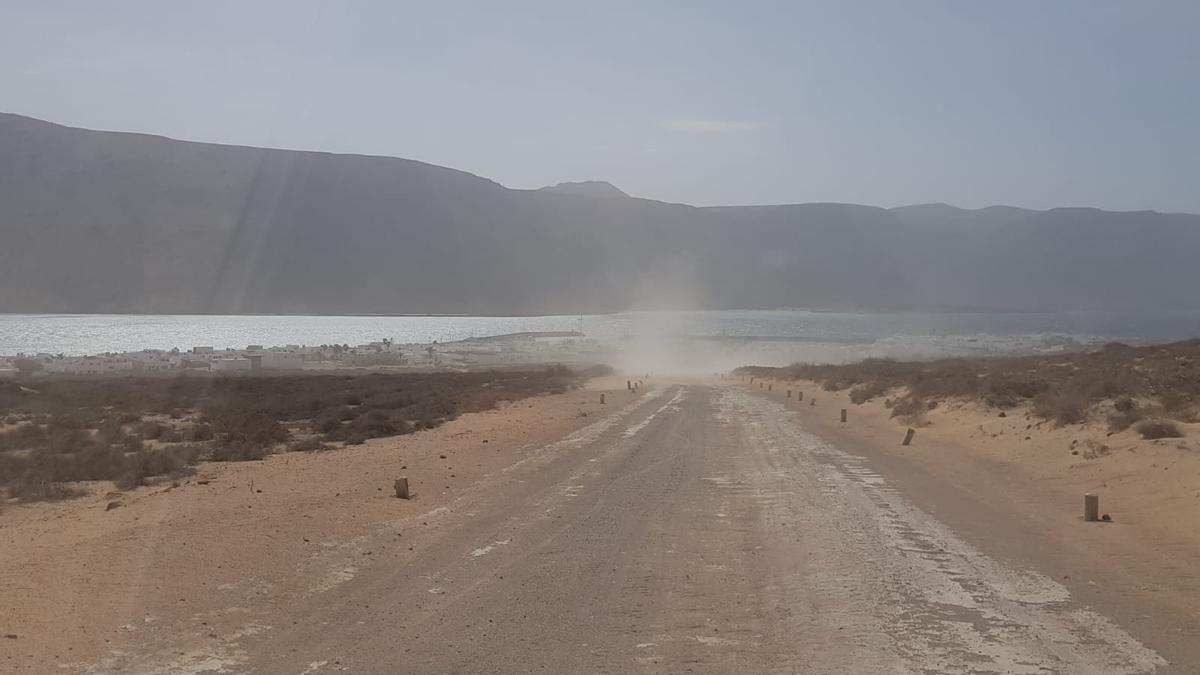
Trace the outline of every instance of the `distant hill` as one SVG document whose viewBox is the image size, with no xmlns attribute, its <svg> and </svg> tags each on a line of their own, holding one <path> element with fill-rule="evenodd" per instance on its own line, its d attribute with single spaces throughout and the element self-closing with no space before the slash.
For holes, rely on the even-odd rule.
<svg viewBox="0 0 1200 675">
<path fill-rule="evenodd" d="M 479 176 L 410 160 L 203 144 L 143 135 L 75 129 L 0 113 L 0 312 L 227 313 L 451 313 L 516 314 L 589 312 L 660 306 L 727 308 L 811 307 L 891 310 L 1010 309 L 1163 309 L 1200 307 L 1195 291 L 1200 285 L 1200 216 L 1071 208 L 1036 211 L 1006 207 L 966 210 L 942 204 L 886 209 L 842 203 L 699 208 L 630 197 L 606 182 L 567 183 L 541 190 L 512 190 Z"/>
<path fill-rule="evenodd" d="M 565 182 L 541 188 L 539 191 L 589 197 L 611 197 L 626 198 L 630 196 L 607 181 L 583 181 L 581 182 Z"/>
</svg>

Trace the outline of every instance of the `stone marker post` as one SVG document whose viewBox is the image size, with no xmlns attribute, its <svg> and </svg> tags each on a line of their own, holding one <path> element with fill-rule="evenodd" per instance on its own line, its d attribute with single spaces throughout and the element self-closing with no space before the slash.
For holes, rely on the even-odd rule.
<svg viewBox="0 0 1200 675">
<path fill-rule="evenodd" d="M 1089 493 L 1084 494 L 1084 520 L 1088 522 L 1094 522 L 1100 520 L 1099 511 L 1099 498 L 1097 494 Z"/>
</svg>

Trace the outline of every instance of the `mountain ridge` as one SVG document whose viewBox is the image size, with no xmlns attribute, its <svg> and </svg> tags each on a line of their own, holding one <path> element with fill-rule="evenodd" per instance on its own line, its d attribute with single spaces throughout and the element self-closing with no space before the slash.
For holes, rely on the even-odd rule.
<svg viewBox="0 0 1200 675">
<path fill-rule="evenodd" d="M 608 181 L 594 180 L 572 182 L 561 182 L 557 184 L 540 188 L 538 191 L 589 197 L 606 198 L 628 198 L 632 197 Z"/>
<path fill-rule="evenodd" d="M 144 134 L 84 130 L 0 112 L 0 238 L 0 312 L 399 314 L 408 313 L 530 314 L 614 311 L 635 307 L 733 308 L 807 306 L 866 309 L 944 311 L 958 306 L 1040 311 L 1067 309 L 1196 309 L 1188 290 L 1200 282 L 1191 257 L 1200 247 L 1200 216 L 1071 207 L 1041 211 L 1003 206 L 967 209 L 934 203 L 893 208 L 833 203 L 696 207 L 628 196 L 606 182 L 567 183 L 563 189 L 517 190 L 467 172 L 405 158 L 219 145 Z"/>
</svg>

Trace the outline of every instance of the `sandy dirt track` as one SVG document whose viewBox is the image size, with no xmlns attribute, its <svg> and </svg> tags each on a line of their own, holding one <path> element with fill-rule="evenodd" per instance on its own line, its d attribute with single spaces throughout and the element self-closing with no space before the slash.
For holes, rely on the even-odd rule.
<svg viewBox="0 0 1200 675">
<path fill-rule="evenodd" d="M 1016 557 L 993 557 L 973 543 L 988 535 L 964 521 L 953 529 L 909 497 L 906 485 L 861 456 L 808 432 L 796 407 L 734 384 L 662 384 L 640 396 L 610 393 L 610 404 L 599 410 L 590 391 L 540 399 L 528 410 L 562 417 L 523 432 L 529 443 L 482 452 L 478 430 L 470 430 L 470 452 L 460 449 L 471 420 L 408 442 L 460 448 L 455 464 L 472 467 L 470 485 L 422 483 L 412 503 L 369 494 L 324 524 L 319 546 L 256 562 L 265 569 L 243 573 L 247 586 L 234 612 L 229 588 L 219 587 L 208 610 L 221 629 L 208 636 L 197 614 L 145 609 L 159 623 L 190 623 L 190 630 L 133 628 L 112 654 L 70 667 L 91 672 L 254 672 L 269 673 L 514 672 L 1109 673 L 1190 672 L 1146 645 L 1143 636 L 1074 597 L 1069 588 Z M 387 462 L 432 463 L 429 448 L 388 449 Z M 293 505 L 296 520 L 307 521 L 323 509 Z M 496 429 L 490 435 L 521 437 L 517 429 Z M 346 471 L 327 466 L 332 482 Z M 374 466 L 381 475 L 399 468 Z"/>
</svg>

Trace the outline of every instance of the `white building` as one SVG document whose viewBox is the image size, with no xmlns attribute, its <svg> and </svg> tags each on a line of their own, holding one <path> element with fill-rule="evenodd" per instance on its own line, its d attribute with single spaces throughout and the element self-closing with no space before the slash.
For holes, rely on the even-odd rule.
<svg viewBox="0 0 1200 675">
<path fill-rule="evenodd" d="M 237 357 L 233 358 L 217 358 L 212 360 L 210 364 L 211 370 L 215 372 L 249 372 L 251 369 L 251 360 L 247 358 Z"/>
<path fill-rule="evenodd" d="M 291 370 L 303 368 L 303 359 L 302 354 L 286 352 L 277 352 L 271 351 L 262 355 L 261 360 L 261 368 L 268 370 Z"/>
</svg>

